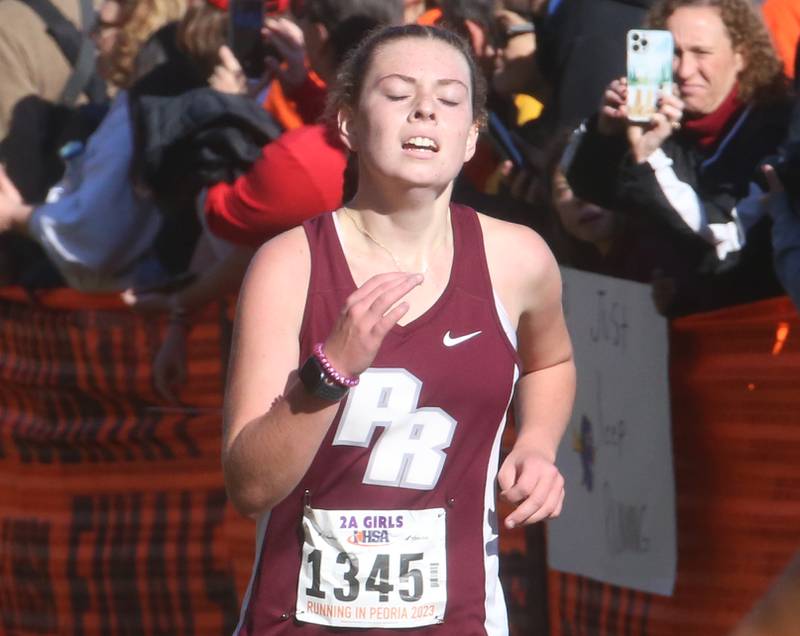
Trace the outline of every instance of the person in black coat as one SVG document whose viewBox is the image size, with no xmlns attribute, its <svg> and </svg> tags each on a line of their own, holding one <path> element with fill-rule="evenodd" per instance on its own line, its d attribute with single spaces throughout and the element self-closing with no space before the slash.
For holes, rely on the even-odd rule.
<svg viewBox="0 0 800 636">
<path fill-rule="evenodd" d="M 537 59 L 538 70 L 545 80 L 547 94 L 543 95 L 545 104 L 541 125 L 548 128 L 574 127 L 594 112 L 608 82 L 625 73 L 625 44 L 627 30 L 642 26 L 647 11 L 655 0 L 549 0 L 545 14 L 537 18 Z"/>
</svg>

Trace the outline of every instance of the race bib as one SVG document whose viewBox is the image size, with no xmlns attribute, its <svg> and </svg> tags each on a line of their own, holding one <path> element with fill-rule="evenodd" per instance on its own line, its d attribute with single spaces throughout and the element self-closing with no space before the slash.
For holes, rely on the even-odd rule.
<svg viewBox="0 0 800 636">
<path fill-rule="evenodd" d="M 443 623 L 447 598 L 446 577 L 445 512 L 442 508 L 422 510 L 321 510 L 305 506 L 303 519 L 304 543 L 298 587 L 296 618 L 300 621 L 335 627 L 362 628 L 407 628 Z"/>
</svg>

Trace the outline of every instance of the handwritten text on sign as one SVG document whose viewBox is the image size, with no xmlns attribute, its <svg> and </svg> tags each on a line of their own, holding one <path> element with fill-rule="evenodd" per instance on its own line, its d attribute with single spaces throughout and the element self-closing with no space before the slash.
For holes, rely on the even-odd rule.
<svg viewBox="0 0 800 636">
<path fill-rule="evenodd" d="M 578 388 L 572 418 L 559 450 L 558 465 L 566 480 L 567 496 L 562 516 L 549 524 L 548 555 L 550 567 L 625 587 L 667 595 L 672 594 L 676 569 L 675 499 L 671 449 L 666 320 L 655 311 L 649 286 L 563 268 L 565 314 L 573 344 L 578 375 Z"/>
</svg>

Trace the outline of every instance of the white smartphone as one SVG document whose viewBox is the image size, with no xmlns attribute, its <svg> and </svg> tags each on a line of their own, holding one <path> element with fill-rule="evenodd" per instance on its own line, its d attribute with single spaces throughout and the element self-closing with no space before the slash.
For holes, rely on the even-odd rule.
<svg viewBox="0 0 800 636">
<path fill-rule="evenodd" d="M 658 30 L 634 29 L 627 32 L 627 78 L 628 82 L 627 99 L 628 120 L 636 122 L 648 122 L 658 110 L 657 102 L 661 93 L 672 93 L 674 44 L 670 31 Z"/>
</svg>

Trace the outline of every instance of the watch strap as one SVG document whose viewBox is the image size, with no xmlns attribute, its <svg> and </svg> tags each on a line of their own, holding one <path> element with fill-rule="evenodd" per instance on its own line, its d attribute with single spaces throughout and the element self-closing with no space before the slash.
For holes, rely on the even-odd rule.
<svg viewBox="0 0 800 636">
<path fill-rule="evenodd" d="M 299 377 L 306 390 L 311 394 L 320 398 L 331 401 L 339 401 L 347 395 L 349 388 L 333 382 L 328 376 L 320 361 L 313 354 L 306 361 L 299 370 Z"/>
</svg>

